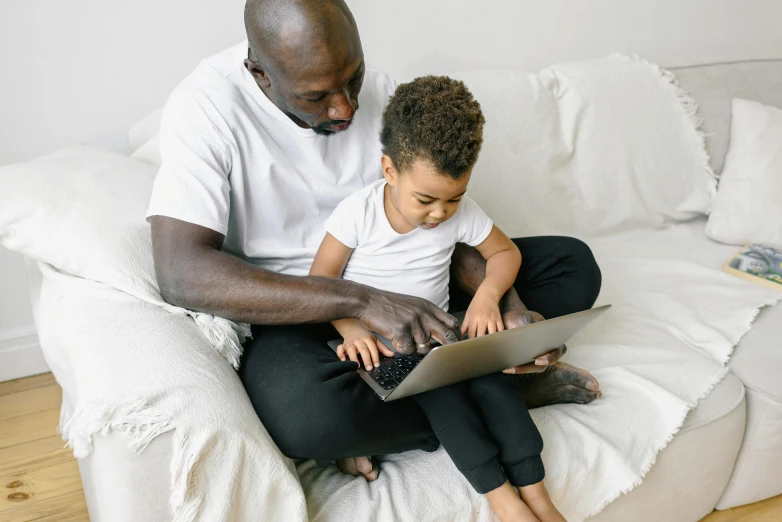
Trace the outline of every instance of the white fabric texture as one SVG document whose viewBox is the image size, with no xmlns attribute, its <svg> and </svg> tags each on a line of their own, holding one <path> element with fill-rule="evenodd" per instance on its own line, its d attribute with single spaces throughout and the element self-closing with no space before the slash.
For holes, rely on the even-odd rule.
<svg viewBox="0 0 782 522">
<path fill-rule="evenodd" d="M 706 229 L 709 236 L 718 241 L 735 245 L 755 243 L 782 249 L 782 109 L 743 99 L 734 99 L 732 103 L 732 117 L 729 148 L 720 180 L 718 193 Z"/>
<path fill-rule="evenodd" d="M 225 235 L 223 249 L 266 269 L 292 275 L 307 275 L 323 236 L 322 224 L 339 202 L 350 194 L 381 178 L 379 131 L 382 112 L 395 88 L 394 80 L 368 65 L 358 99 L 359 107 L 349 131 L 326 137 L 298 126 L 269 100 L 243 65 L 248 44 L 242 43 L 204 61 L 175 90 L 167 102 L 162 119 L 160 137 L 162 165 L 155 182 L 148 215 L 163 215 L 207 227 Z"/>
<path fill-rule="evenodd" d="M 481 155 L 474 169 L 470 187 L 472 198 L 490 213 L 501 230 L 513 236 L 549 234 L 589 235 L 604 234 L 640 227 L 657 227 L 709 213 L 716 188 L 701 134 L 697 130 L 696 103 L 677 87 L 672 75 L 644 61 L 618 56 L 601 59 L 553 66 L 534 75 L 515 71 L 469 72 L 452 75 L 464 81 L 480 103 L 487 119 Z"/>
<path fill-rule="evenodd" d="M 451 218 L 430 231 L 419 228 L 405 234 L 399 234 L 391 227 L 384 209 L 384 198 L 385 180 L 381 179 L 344 199 L 326 221 L 323 228 L 344 245 L 353 249 L 342 278 L 380 289 L 424 298 L 447 311 L 449 300 L 449 269 L 456 242 L 476 246 L 483 242 L 492 231 L 493 222 L 469 196 L 464 195 L 457 210 Z"/>
<path fill-rule="evenodd" d="M 153 265 L 149 225 L 142 219 L 149 197 L 156 170 L 151 166 L 112 152 L 85 147 L 69 147 L 32 161 L 0 167 L 0 245 L 51 265 L 73 275 L 104 283 L 150 303 L 163 307 L 171 313 L 191 315 L 214 346 L 234 367 L 238 367 L 241 344 L 249 334 L 249 326 L 233 322 L 208 314 L 192 312 L 164 302 L 159 291 Z"/>
<path fill-rule="evenodd" d="M 749 327 L 759 307 L 776 302 L 782 295 L 723 273 L 712 261 L 726 249 L 683 225 L 661 230 L 651 228 L 707 212 L 713 187 L 702 142 L 692 122 L 692 103 L 653 67 L 638 61 L 614 58 L 552 68 L 534 80 L 511 72 L 472 76 L 468 83 L 484 107 L 488 123 L 481 175 L 471 183 L 471 193 L 509 234 L 563 231 L 626 232 L 589 240 L 603 271 L 604 285 L 598 304 L 613 303 L 613 311 L 569 343 L 568 361 L 592 372 L 600 380 L 604 397 L 587 406 L 563 405 L 533 410 L 532 415 L 543 436 L 547 486 L 568 521 L 581 521 L 639 483 L 661 450 L 679 429 L 687 411 L 721 379 L 732 348 Z M 96 171 L 91 154 L 77 148 L 75 161 L 56 157 L 0 170 L 0 238 L 3 244 L 56 267 L 43 266 L 47 279 L 37 300 L 36 321 L 46 358 L 65 390 L 62 432 L 79 457 L 89 453 L 93 435 L 116 430 L 128 431 L 131 446 L 139 452 L 158 434 L 174 430 L 171 503 L 175 521 L 314 520 L 492 520 L 484 498 L 474 493 L 442 450 L 429 454 L 417 452 L 383 458 L 380 478 L 371 484 L 302 462 L 297 483 L 291 462 L 281 456 L 254 415 L 236 377 L 186 317 L 168 313 L 139 290 L 137 279 L 152 275 L 148 229 L 142 218 L 153 174 L 131 158 L 121 165 L 103 159 Z M 539 137 L 539 146 L 521 147 L 531 136 Z M 60 182 L 64 164 L 75 176 Z M 77 183 L 79 171 L 90 173 Z"/>
</svg>

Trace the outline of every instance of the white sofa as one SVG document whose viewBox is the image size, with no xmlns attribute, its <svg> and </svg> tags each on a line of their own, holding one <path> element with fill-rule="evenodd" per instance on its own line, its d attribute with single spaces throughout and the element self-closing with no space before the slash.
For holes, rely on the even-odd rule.
<svg viewBox="0 0 782 522">
<path fill-rule="evenodd" d="M 782 493 L 782 385 L 777 377 L 782 371 L 782 341 L 778 335 L 782 326 L 782 305 L 763 310 L 749 334 L 738 345 L 727 375 L 687 418 L 684 425 L 660 455 L 640 486 L 610 504 L 593 519 L 600 521 L 696 521 L 714 509 L 741 505 Z M 163 521 L 172 519 L 170 486 L 175 431 L 167 431 L 154 438 L 140 454 L 128 449 L 126 434 L 110 431 L 94 438 L 92 454 L 78 460 L 91 517 L 95 521 Z M 674 70 L 682 86 L 700 103 L 709 150 L 715 171 L 719 172 L 727 147 L 731 98 L 739 96 L 782 107 L 782 60 L 687 67 Z M 115 307 L 131 299 L 115 289 L 90 286 L 88 282 L 73 280 L 61 285 L 55 280 L 62 275 L 32 261 L 28 264 L 33 305 L 39 330 L 46 331 L 46 323 L 59 313 L 57 307 L 81 306 L 84 300 L 105 301 Z M 222 377 L 221 392 L 200 415 L 206 422 L 219 424 L 229 430 L 258 422 L 236 377 L 227 367 L 216 370 Z M 61 363 L 49 360 L 56 377 L 63 383 L 65 406 L 76 400 L 68 395 L 80 384 L 69 381 L 69 363 Z M 727 246 L 719 251 L 720 257 L 702 260 L 717 269 L 736 248 Z M 704 239 L 703 218 L 681 225 Z M 214 495 L 223 495 L 227 502 L 231 502 L 231 484 L 213 484 Z M 172 330 L 188 318 L 173 315 L 169 320 Z M 136 303 L 138 317 L 151 312 L 144 303 Z M 220 358 L 205 357 L 201 364 L 220 364 Z M 45 348 L 58 340 L 41 338 Z M 259 514 L 258 519 L 274 519 L 270 514 Z M 98 376 L 94 378 L 111 380 L 112 376 Z M 120 334 L 113 342 L 125 342 Z M 204 405 L 193 403 L 192 408 L 200 409 Z M 215 404 L 232 405 L 218 408 Z"/>
</svg>

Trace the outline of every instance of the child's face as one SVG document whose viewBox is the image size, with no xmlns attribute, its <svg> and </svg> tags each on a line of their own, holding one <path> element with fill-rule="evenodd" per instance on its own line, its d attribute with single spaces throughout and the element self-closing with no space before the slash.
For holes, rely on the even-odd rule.
<svg viewBox="0 0 782 522">
<path fill-rule="evenodd" d="M 397 171 L 389 156 L 384 155 L 382 161 L 384 176 L 391 189 L 392 200 L 395 207 L 410 225 L 426 229 L 432 229 L 453 216 L 467 188 L 471 174 L 471 170 L 463 174 L 459 179 L 455 180 L 448 175 L 438 172 L 430 161 L 425 159 L 416 159 L 409 169 L 401 172 Z"/>
</svg>

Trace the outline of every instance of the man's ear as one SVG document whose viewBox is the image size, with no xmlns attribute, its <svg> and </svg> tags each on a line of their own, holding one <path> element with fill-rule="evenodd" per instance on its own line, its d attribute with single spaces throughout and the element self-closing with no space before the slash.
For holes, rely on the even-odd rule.
<svg viewBox="0 0 782 522">
<path fill-rule="evenodd" d="M 383 155 L 381 160 L 382 170 L 387 183 L 391 186 L 395 186 L 398 178 L 398 173 L 395 167 L 391 158 L 387 155 Z"/>
<path fill-rule="evenodd" d="M 253 77 L 258 85 L 262 88 L 266 89 L 270 87 L 271 82 L 267 73 L 258 63 L 253 60 L 249 58 L 244 60 L 244 64 L 246 68 L 250 73 Z"/>
</svg>

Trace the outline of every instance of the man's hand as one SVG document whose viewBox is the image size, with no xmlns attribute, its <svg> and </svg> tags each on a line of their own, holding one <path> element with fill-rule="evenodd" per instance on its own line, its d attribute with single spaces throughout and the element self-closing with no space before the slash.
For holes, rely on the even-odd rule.
<svg viewBox="0 0 782 522">
<path fill-rule="evenodd" d="M 512 374 L 543 373 L 550 365 L 555 364 L 567 352 L 567 347 L 564 345 L 536 359 L 534 363 L 515 367 L 504 370 L 503 373 Z M 543 316 L 536 312 L 519 307 L 516 307 L 503 313 L 503 320 L 504 324 L 507 329 L 522 327 L 539 322 L 544 320 Z"/>
<path fill-rule="evenodd" d="M 426 353 L 431 349 L 431 338 L 442 344 L 449 344 L 460 340 L 460 325 L 457 319 L 443 311 L 438 307 L 425 299 L 377 290 L 372 290 L 363 310 L 357 318 L 369 329 L 391 339 L 397 352 L 404 354 L 411 354 L 415 352 Z"/>
<path fill-rule="evenodd" d="M 364 364 L 364 368 L 368 371 L 379 365 L 380 361 L 379 352 L 388 357 L 393 357 L 394 353 L 385 346 L 376 336 L 356 322 L 356 325 L 343 332 L 343 344 L 339 345 L 337 351 L 337 355 L 343 362 L 348 358 L 360 366 L 359 353 Z"/>
</svg>

